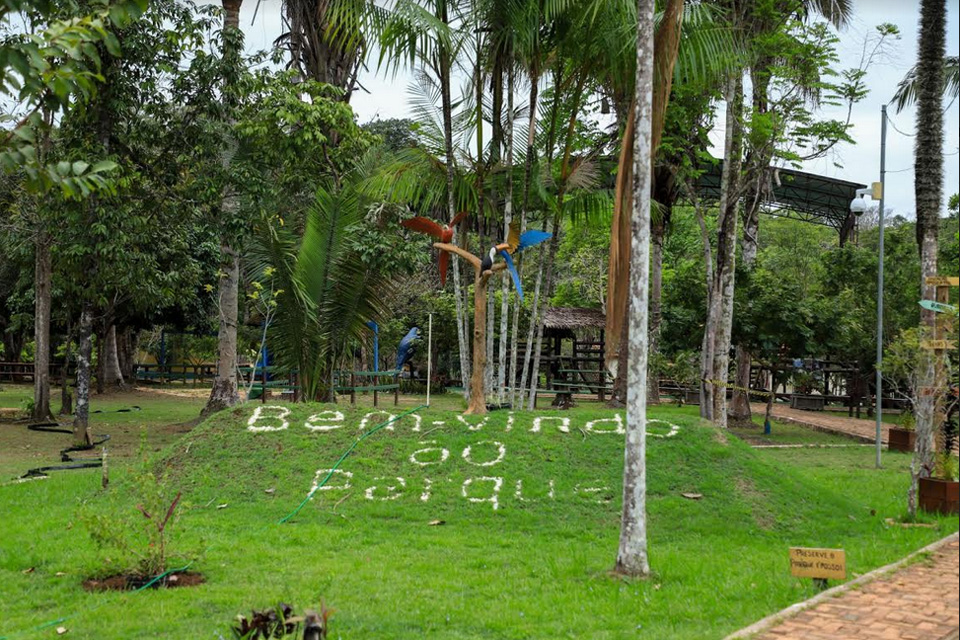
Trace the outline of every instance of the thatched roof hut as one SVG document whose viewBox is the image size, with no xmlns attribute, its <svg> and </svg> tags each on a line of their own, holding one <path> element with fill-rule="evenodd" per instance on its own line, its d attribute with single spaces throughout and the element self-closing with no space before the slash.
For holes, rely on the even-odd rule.
<svg viewBox="0 0 960 640">
<path fill-rule="evenodd" d="M 577 308 L 573 307 L 552 307 L 547 309 L 544 319 L 545 334 L 572 337 L 578 329 L 604 330 L 605 326 L 605 315 L 602 309 Z"/>
</svg>

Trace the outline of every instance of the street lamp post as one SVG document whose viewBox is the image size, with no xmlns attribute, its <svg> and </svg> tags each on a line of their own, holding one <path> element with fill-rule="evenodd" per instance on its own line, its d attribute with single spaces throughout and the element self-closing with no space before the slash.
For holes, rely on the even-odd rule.
<svg viewBox="0 0 960 640">
<path fill-rule="evenodd" d="M 870 194 L 872 198 L 879 199 L 879 233 L 878 250 L 879 254 L 878 273 L 877 306 L 876 380 L 875 408 L 876 426 L 875 438 L 876 454 L 876 468 L 881 468 L 882 442 L 882 370 L 883 348 L 883 301 L 884 279 L 884 199 L 886 132 L 887 124 L 886 105 L 882 105 L 881 110 L 881 143 L 880 166 L 880 183 L 874 183 L 870 189 L 861 189 L 857 190 L 855 199 L 851 202 L 850 209 L 853 214 L 858 216 L 865 212 L 867 207 L 864 196 Z"/>
</svg>

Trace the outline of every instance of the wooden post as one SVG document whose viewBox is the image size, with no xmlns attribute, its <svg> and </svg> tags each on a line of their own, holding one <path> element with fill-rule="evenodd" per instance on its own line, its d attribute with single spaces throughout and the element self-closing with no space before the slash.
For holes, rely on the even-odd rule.
<svg viewBox="0 0 960 640">
<path fill-rule="evenodd" d="M 487 284 L 488 277 L 482 274 L 479 268 L 475 268 L 475 303 L 473 337 L 473 369 L 471 373 L 470 398 L 466 414 L 486 414 L 486 407 L 483 380 L 483 374 L 486 362 L 485 344 Z"/>
<path fill-rule="evenodd" d="M 265 365 L 262 372 L 262 386 L 261 401 L 264 405 L 266 401 L 267 389 L 267 370 Z"/>
<path fill-rule="evenodd" d="M 355 372 L 351 371 L 350 378 L 350 387 L 351 385 L 350 397 L 351 405 L 356 405 L 356 379 Z"/>
</svg>

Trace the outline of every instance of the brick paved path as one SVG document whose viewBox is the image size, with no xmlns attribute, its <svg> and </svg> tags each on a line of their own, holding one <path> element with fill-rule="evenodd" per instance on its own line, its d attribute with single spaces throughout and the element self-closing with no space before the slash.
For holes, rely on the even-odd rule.
<svg viewBox="0 0 960 640">
<path fill-rule="evenodd" d="M 861 589 L 853 589 L 804 611 L 755 637 L 759 640 L 955 640 L 960 632 L 960 587 L 958 583 L 958 563 L 960 544 L 956 537 L 932 554 L 930 560 L 921 560 L 907 567 L 863 585 Z"/>
<path fill-rule="evenodd" d="M 876 424 L 875 420 L 858 419 L 828 412 L 818 412 L 793 409 L 787 406 L 775 404 L 772 411 L 773 418 L 781 421 L 796 423 L 819 430 L 847 436 L 865 442 L 875 442 Z M 765 409 L 765 404 L 759 403 L 752 403 L 751 408 L 755 415 L 764 415 Z M 885 422 L 882 426 L 882 443 L 887 444 L 889 426 Z"/>
</svg>

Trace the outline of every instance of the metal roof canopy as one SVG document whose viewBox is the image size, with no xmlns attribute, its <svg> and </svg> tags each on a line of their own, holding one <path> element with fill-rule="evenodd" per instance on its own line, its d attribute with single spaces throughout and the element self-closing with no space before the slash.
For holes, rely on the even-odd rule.
<svg viewBox="0 0 960 640">
<path fill-rule="evenodd" d="M 856 190 L 867 187 L 865 185 L 785 168 L 771 168 L 773 172 L 772 196 L 763 206 L 764 212 L 769 215 L 794 219 L 832 227 L 838 231 L 841 245 L 845 243 L 854 227 L 856 218 L 850 211 L 850 203 L 856 196 Z M 698 178 L 697 187 L 700 197 L 709 200 L 719 200 L 723 161 L 719 160 Z"/>
</svg>

